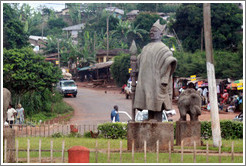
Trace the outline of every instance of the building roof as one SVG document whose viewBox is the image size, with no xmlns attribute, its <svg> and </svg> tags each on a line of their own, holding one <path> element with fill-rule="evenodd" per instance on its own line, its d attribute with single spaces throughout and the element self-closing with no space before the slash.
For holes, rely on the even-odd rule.
<svg viewBox="0 0 246 166">
<path fill-rule="evenodd" d="M 115 56 L 120 54 L 121 52 L 126 53 L 130 53 L 128 49 L 110 49 L 108 53 L 109 56 Z M 99 49 L 98 51 L 97 49 L 96 55 L 99 56 L 103 56 L 107 54 L 107 50 Z"/>
<path fill-rule="evenodd" d="M 108 62 L 97 63 L 91 66 L 84 67 L 82 68 L 78 68 L 78 72 L 83 71 L 90 70 L 94 70 L 103 68 L 110 67 L 113 63 L 113 61 L 106 61 Z"/>
<path fill-rule="evenodd" d="M 114 10 L 114 12 L 119 14 L 124 15 L 124 11 L 118 8 L 114 7 L 108 7 L 104 9 L 107 11 L 113 12 Z"/>
<path fill-rule="evenodd" d="M 47 40 L 47 37 L 37 36 L 30 35 L 29 38 L 30 39 L 34 40 L 38 40 L 40 39 L 43 40 L 41 39 Z"/>
<path fill-rule="evenodd" d="M 75 25 L 63 28 L 62 30 L 69 31 L 73 31 L 71 30 L 75 31 L 79 31 L 82 30 L 85 26 L 83 23 L 81 24 Z"/>
<path fill-rule="evenodd" d="M 133 10 L 125 15 L 130 16 L 138 15 L 139 14 L 139 10 Z"/>
</svg>

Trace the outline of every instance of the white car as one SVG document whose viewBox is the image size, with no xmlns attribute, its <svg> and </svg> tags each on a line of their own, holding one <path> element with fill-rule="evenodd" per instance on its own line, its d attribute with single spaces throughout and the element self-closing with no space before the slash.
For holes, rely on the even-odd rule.
<svg viewBox="0 0 246 166">
<path fill-rule="evenodd" d="M 136 115 L 135 116 L 135 121 L 137 122 L 141 122 L 148 119 L 148 110 L 143 110 L 141 111 L 137 111 Z M 175 115 L 176 113 L 176 111 L 174 110 L 167 111 L 163 110 L 162 118 L 162 122 L 166 122 L 171 121 L 173 120 L 169 120 L 168 117 L 171 116 Z M 128 118 L 127 122 L 124 122 L 125 123 L 132 120 L 132 117 L 127 113 L 129 112 L 123 111 L 119 111 L 119 113 L 120 119 L 124 119 L 120 117 L 122 117 L 122 115 L 123 115 L 127 116 L 127 120 Z M 114 123 L 114 120 L 113 121 Z"/>
</svg>

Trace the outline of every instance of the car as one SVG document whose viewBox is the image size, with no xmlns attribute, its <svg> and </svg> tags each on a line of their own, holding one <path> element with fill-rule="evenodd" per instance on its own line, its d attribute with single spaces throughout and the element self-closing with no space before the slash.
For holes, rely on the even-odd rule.
<svg viewBox="0 0 246 166">
<path fill-rule="evenodd" d="M 57 84 L 57 88 L 59 92 L 65 96 L 71 96 L 76 97 L 77 95 L 77 85 L 76 85 L 74 80 L 60 80 Z"/>
<path fill-rule="evenodd" d="M 148 110 L 143 110 L 141 111 L 137 111 L 136 115 L 135 116 L 135 121 L 137 122 L 141 122 L 148 119 Z M 169 119 L 167 118 L 176 114 L 176 111 L 174 110 L 167 111 L 163 110 L 162 118 L 162 122 L 165 122 L 172 121 L 172 119 Z M 129 112 L 123 111 L 118 111 L 121 121 L 123 121 L 123 123 L 127 123 L 132 120 L 132 117 L 127 113 Z M 123 118 L 122 116 L 123 114 Z M 124 117 L 125 116 L 127 117 Z M 126 119 L 128 120 L 125 120 Z"/>
</svg>

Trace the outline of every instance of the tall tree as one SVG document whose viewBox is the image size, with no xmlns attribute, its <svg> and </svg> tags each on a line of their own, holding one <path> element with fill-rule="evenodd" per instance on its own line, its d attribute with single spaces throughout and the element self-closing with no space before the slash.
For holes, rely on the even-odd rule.
<svg viewBox="0 0 246 166">
<path fill-rule="evenodd" d="M 28 45 L 28 33 L 24 31 L 24 24 L 17 18 L 19 18 L 17 13 L 11 6 L 11 4 L 4 3 L 3 6 L 3 47 L 7 49 L 20 48 Z"/>
<path fill-rule="evenodd" d="M 214 49 L 229 49 L 231 50 L 237 48 L 238 44 L 242 41 L 242 35 L 236 32 L 240 30 L 243 23 L 243 19 L 242 10 L 238 8 L 237 4 L 227 3 L 211 3 L 211 21 L 213 40 L 213 45 Z M 179 38 L 182 42 L 182 44 L 185 50 L 194 52 L 196 50 L 201 48 L 201 34 L 203 26 L 202 4 L 183 4 L 176 10 L 176 20 L 171 27 L 175 30 Z"/>
</svg>

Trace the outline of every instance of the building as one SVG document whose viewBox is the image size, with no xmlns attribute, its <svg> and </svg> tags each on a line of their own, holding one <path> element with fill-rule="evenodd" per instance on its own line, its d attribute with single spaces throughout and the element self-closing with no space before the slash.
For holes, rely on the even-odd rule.
<svg viewBox="0 0 246 166">
<path fill-rule="evenodd" d="M 127 20 L 131 21 L 135 20 L 135 19 L 139 13 L 139 10 L 132 10 L 132 11 L 126 14 L 127 18 Z"/>
<path fill-rule="evenodd" d="M 38 36 L 34 36 L 33 35 L 29 36 L 29 41 L 32 47 L 33 45 L 34 49 L 32 49 L 36 52 L 42 53 L 40 52 L 42 52 L 42 48 L 46 47 L 45 46 L 44 44 L 47 40 L 47 37 Z"/>
<path fill-rule="evenodd" d="M 63 28 L 62 30 L 66 31 L 67 33 L 67 38 L 71 37 L 70 36 L 75 39 L 78 37 L 78 33 L 81 32 L 82 32 L 83 28 L 84 30 L 85 24 L 83 23 L 81 24 L 79 24 Z"/>
<path fill-rule="evenodd" d="M 110 12 L 111 14 L 113 11 L 113 16 L 118 18 L 121 19 L 122 19 L 123 14 L 124 16 L 124 11 L 118 8 L 114 7 L 108 7 L 106 8 L 105 9 L 105 10 Z"/>
<path fill-rule="evenodd" d="M 99 49 L 96 53 L 96 59 L 97 63 L 99 63 L 106 62 L 107 60 L 106 61 L 107 57 L 107 50 L 105 50 Z M 129 53 L 129 50 L 127 49 L 111 49 L 110 51 L 109 49 L 108 56 L 108 62 L 109 60 L 113 60 L 114 56 L 120 55 L 120 53 Z"/>
</svg>

